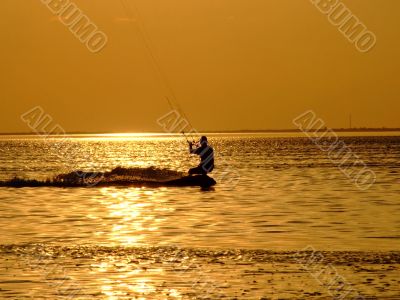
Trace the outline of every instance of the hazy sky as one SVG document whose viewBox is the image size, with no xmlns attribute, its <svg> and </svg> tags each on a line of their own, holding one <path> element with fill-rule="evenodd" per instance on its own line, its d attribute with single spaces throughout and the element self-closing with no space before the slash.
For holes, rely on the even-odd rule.
<svg viewBox="0 0 400 300">
<path fill-rule="evenodd" d="M 331 128 L 348 126 L 348 115 L 352 113 L 354 126 L 400 127 L 400 0 L 348 0 L 342 1 L 377 35 L 377 44 L 369 53 L 361 53 L 307 0 L 124 0 L 136 4 L 139 9 L 155 53 L 177 96 L 177 101 L 195 127 L 200 130 L 293 128 L 292 119 L 306 110 L 313 109 Z M 130 22 L 120 0 L 74 1 L 108 36 L 109 42 L 103 51 L 94 55 L 38 0 L 1 0 L 0 5 L 2 16 L 0 23 L 0 90 L 1 108 L 0 132 L 28 131 L 27 127 L 20 119 L 21 114 L 37 105 L 41 106 L 67 131 L 160 131 L 156 119 L 170 110 L 164 92 L 158 80 L 136 22 Z"/>
</svg>

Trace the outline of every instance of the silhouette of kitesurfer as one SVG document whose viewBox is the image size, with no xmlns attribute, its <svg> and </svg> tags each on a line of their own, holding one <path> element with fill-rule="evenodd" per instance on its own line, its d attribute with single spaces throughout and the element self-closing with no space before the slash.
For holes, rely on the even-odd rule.
<svg viewBox="0 0 400 300">
<path fill-rule="evenodd" d="M 196 143 L 197 148 L 193 148 L 194 143 L 192 142 L 188 142 L 189 144 L 189 153 L 199 155 L 201 160 L 199 166 L 190 169 L 189 171 L 189 175 L 194 175 L 198 174 L 201 175 L 205 175 L 211 172 L 214 168 L 214 151 L 212 147 L 208 145 L 208 141 L 206 136 L 202 136 L 200 139 L 199 143 Z"/>
</svg>

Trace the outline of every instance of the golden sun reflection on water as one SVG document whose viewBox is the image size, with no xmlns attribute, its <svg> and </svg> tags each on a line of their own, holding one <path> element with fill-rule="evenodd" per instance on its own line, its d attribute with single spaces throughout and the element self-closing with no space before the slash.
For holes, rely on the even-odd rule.
<svg viewBox="0 0 400 300">
<path fill-rule="evenodd" d="M 99 199 L 101 205 L 107 209 L 107 214 L 106 219 L 113 220 L 113 223 L 105 234 L 107 234 L 110 245 L 129 246 L 137 246 L 152 245 L 147 238 L 158 231 L 160 226 L 166 221 L 159 215 L 164 211 L 174 209 L 166 207 L 166 197 L 163 197 L 166 189 L 156 189 L 150 190 L 143 188 L 117 189 L 113 188 L 102 188 L 101 193 L 105 196 Z"/>
<path fill-rule="evenodd" d="M 173 212 L 174 209 L 167 207 L 166 189 L 160 189 L 132 188 L 128 189 L 108 188 L 101 188 L 102 196 L 98 200 L 103 208 L 103 219 L 109 226 L 101 233 L 111 246 L 117 246 L 130 247 L 152 245 L 151 238 L 167 220 L 161 217 L 164 211 Z M 91 265 L 91 272 L 100 287 L 101 293 L 111 300 L 133 295 L 136 299 L 145 299 L 157 295 L 163 295 L 169 299 L 182 299 L 181 293 L 175 289 L 163 287 L 163 282 L 168 272 L 163 266 L 148 268 L 147 263 L 137 259 L 131 259 L 115 257 L 111 257 L 106 261 L 100 261 Z"/>
<path fill-rule="evenodd" d="M 108 300 L 118 299 L 121 297 L 134 296 L 134 299 L 150 299 L 154 296 L 158 296 L 163 295 L 169 299 L 182 299 L 182 295 L 178 290 L 165 287 L 162 286 L 162 278 L 166 278 L 168 272 L 162 268 L 154 268 L 148 269 L 138 264 L 133 264 L 123 258 L 119 260 L 114 258 L 106 262 L 91 265 L 91 273 L 99 284 L 101 293 L 106 296 Z"/>
</svg>

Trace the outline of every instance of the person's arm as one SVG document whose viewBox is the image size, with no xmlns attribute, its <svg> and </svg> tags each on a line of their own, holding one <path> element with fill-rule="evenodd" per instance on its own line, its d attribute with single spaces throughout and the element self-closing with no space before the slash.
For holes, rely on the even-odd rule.
<svg viewBox="0 0 400 300">
<path fill-rule="evenodd" d="M 189 153 L 192 154 L 194 153 L 195 149 L 193 149 L 193 142 L 188 141 L 189 149 Z"/>
<path fill-rule="evenodd" d="M 192 142 L 188 142 L 189 144 L 189 151 L 191 154 L 195 154 L 200 155 L 201 151 L 202 151 L 202 147 L 199 146 L 195 148 L 193 148 L 193 145 L 196 144 Z"/>
</svg>

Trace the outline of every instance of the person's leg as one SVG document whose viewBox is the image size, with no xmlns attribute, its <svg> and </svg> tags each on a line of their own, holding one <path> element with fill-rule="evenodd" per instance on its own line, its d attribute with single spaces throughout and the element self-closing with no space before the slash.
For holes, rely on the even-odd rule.
<svg viewBox="0 0 400 300">
<path fill-rule="evenodd" d="M 201 166 L 197 166 L 199 167 L 191 168 L 189 171 L 189 175 L 202 175 L 206 174 L 202 167 Z"/>
<path fill-rule="evenodd" d="M 214 165 L 208 166 L 210 165 L 205 165 L 201 166 L 203 173 L 203 174 L 207 174 L 212 172 L 214 168 Z"/>
</svg>

